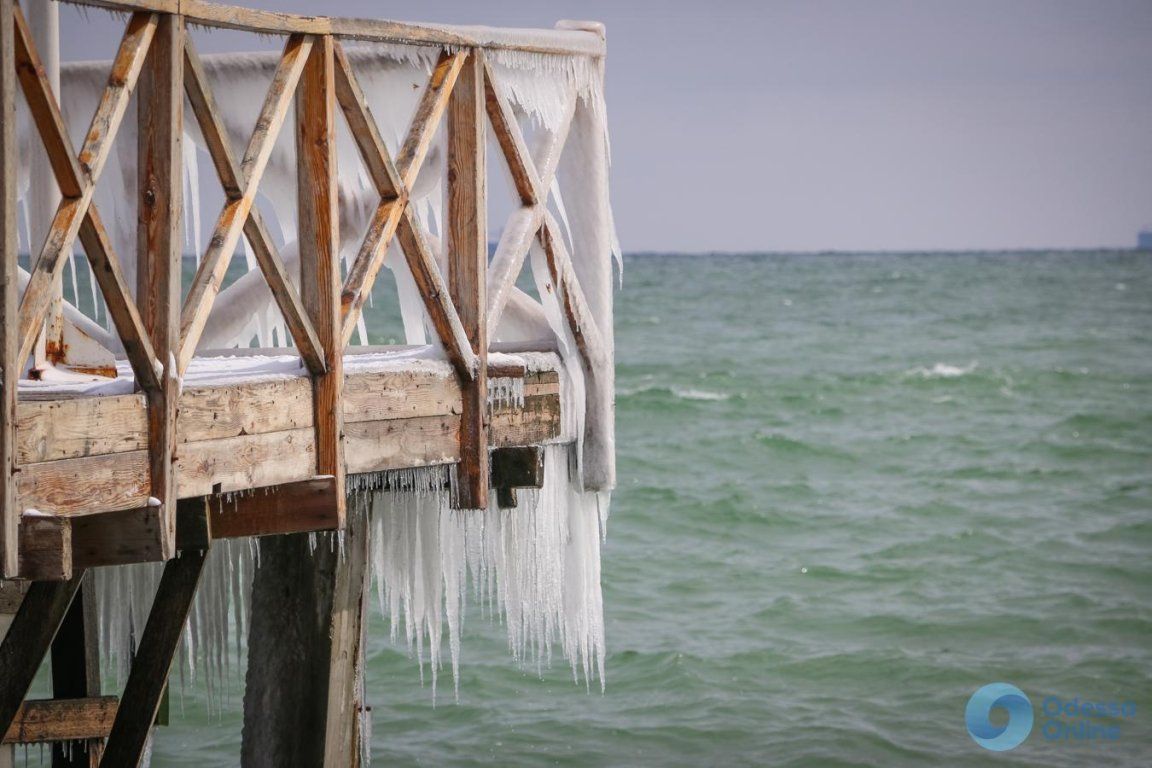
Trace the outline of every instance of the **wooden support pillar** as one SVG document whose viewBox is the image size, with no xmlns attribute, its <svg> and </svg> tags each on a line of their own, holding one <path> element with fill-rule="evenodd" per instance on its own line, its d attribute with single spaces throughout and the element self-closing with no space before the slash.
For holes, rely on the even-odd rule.
<svg viewBox="0 0 1152 768">
<path fill-rule="evenodd" d="M 345 516 L 342 399 L 343 379 L 343 337 L 341 332 L 339 242 L 336 141 L 336 111 L 333 39 L 329 36 L 316 38 L 299 83 L 296 98 L 296 133 L 298 164 L 298 221 L 302 300 L 321 346 L 326 368 L 324 373 L 312 376 L 317 474 L 334 476 L 336 480 L 337 514 L 343 528 Z"/>
<path fill-rule="evenodd" d="M 84 580 L 63 621 L 51 647 L 53 698 L 58 699 L 91 699 L 100 695 L 101 682 L 99 664 L 98 621 L 94 581 L 90 578 Z M 75 744 L 53 743 L 52 748 L 52 768 L 94 768 L 98 766 L 103 747 L 102 739 L 92 739 Z"/>
<path fill-rule="evenodd" d="M 48 650 L 83 580 L 82 572 L 69 581 L 53 582 L 35 582 L 30 586 L 10 627 L 0 646 L 0 690 L 0 734 L 7 733 Z"/>
<path fill-rule="evenodd" d="M 133 659 L 127 683 L 100 764 L 106 768 L 135 768 L 139 763 L 158 712 L 175 652 L 202 573 L 207 554 L 205 550 L 188 550 L 166 563 L 138 649 Z"/>
<path fill-rule="evenodd" d="M 160 544 L 164 559 L 174 556 L 176 536 L 176 494 L 172 464 L 175 441 L 175 421 L 179 387 L 175 356 L 179 349 L 179 318 L 181 306 L 182 206 L 182 172 L 184 24 L 182 15 L 161 14 L 150 50 L 137 86 L 139 193 L 137 245 L 137 299 L 144 328 L 150 336 L 157 360 L 165 367 L 158 389 L 148 392 L 149 442 L 152 496 L 161 501 Z"/>
<path fill-rule="evenodd" d="M 14 54 L 15 46 L 14 0 L 0 0 L 0 260 L 0 398 L 0 576 L 16 576 L 18 571 L 19 512 L 16 502 L 15 459 L 16 455 L 15 436 L 17 387 L 22 365 L 17 359 L 19 343 L 17 276 L 16 181 L 18 166 L 15 128 L 16 124 L 15 101 L 17 85 Z"/>
<path fill-rule="evenodd" d="M 354 508 L 349 514 L 342 549 L 334 545 L 332 533 L 321 536 L 314 551 L 307 533 L 261 538 L 260 564 L 253 581 L 248 667 L 245 687 L 242 768 L 345 768 L 359 765 L 361 734 L 359 726 L 363 702 L 358 700 L 358 679 L 362 672 L 362 630 L 365 617 L 369 527 L 366 511 Z"/>
<path fill-rule="evenodd" d="M 462 396 L 458 481 L 452 504 L 463 509 L 487 508 L 489 474 L 487 386 L 487 356 L 488 348 L 486 287 L 488 262 L 485 151 L 485 106 L 483 52 L 474 48 L 463 66 L 450 97 L 447 113 L 447 250 L 449 262 L 449 291 L 472 349 L 478 360 L 474 377 L 461 380 Z"/>
</svg>

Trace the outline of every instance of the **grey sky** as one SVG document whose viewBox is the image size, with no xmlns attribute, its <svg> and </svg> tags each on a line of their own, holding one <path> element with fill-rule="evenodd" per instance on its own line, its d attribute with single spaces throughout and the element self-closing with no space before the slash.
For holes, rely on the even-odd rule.
<svg viewBox="0 0 1152 768">
<path fill-rule="evenodd" d="M 549 27 L 560 18 L 599 19 L 609 27 L 608 101 L 613 143 L 613 195 L 619 232 L 624 249 L 677 251 L 1062 247 L 1132 245 L 1137 228 L 1152 222 L 1152 2 L 1116 0 L 807 0 L 764 2 L 609 0 L 439 0 L 423 4 L 340 0 L 249 0 L 248 5 L 307 13 L 502 25 Z M 108 57 L 113 25 L 99 12 L 64 11 L 64 58 Z M 213 32 L 201 48 L 240 50 L 248 38 Z M 267 48 L 268 42 L 252 38 L 250 48 Z"/>
</svg>

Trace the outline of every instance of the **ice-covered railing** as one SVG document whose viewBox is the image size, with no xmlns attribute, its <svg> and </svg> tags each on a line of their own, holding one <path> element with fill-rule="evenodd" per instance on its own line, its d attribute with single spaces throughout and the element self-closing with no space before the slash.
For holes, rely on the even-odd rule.
<svg viewBox="0 0 1152 768">
<path fill-rule="evenodd" d="M 147 396 L 151 497 L 161 511 L 169 558 L 175 548 L 174 440 L 177 401 L 192 359 L 212 349 L 255 346 L 297 353 L 312 382 L 317 474 L 345 480 L 340 402 L 348 344 L 367 341 L 364 311 L 383 267 L 393 271 L 407 344 L 427 346 L 450 364 L 463 392 L 459 463 L 388 476 L 352 476 L 337 498 L 373 526 L 373 557 L 384 608 L 420 653 L 426 637 L 436 670 L 443 627 L 456 665 L 466 582 L 506 621 L 511 651 L 530 664 L 548 659 L 555 641 L 586 680 L 603 671 L 603 630 L 599 581 L 599 540 L 614 480 L 612 262 L 617 250 L 608 200 L 608 148 L 603 90 L 604 38 L 598 24 L 562 23 L 554 30 L 498 30 L 294 16 L 186 0 L 77 1 L 130 15 L 112 62 L 64 65 L 58 92 L 51 86 L 18 3 L 0 0 L 0 77 L 3 270 L 0 293 L 3 408 L 12 414 L 25 365 L 46 326 L 62 328 L 59 349 L 90 343 L 131 364 L 134 384 Z M 547 446 L 544 487 L 528 493 L 520 511 L 500 509 L 488 496 L 488 408 L 523 399 L 514 380 L 488 376 L 497 342 L 558 350 L 562 361 L 564 442 Z M 192 623 L 185 628 L 188 649 L 226 635 L 229 595 L 246 589 L 220 586 L 249 572 L 251 550 L 238 545 L 233 552 L 217 547 Z M 105 649 L 125 664 L 132 643 L 131 624 L 110 612 L 148 601 L 153 576 L 142 570 L 104 579 Z M 281 53 L 198 55 L 187 31 L 197 25 L 285 36 Z M 44 151 L 62 196 L 45 238 L 34 241 L 28 224 L 29 157 Z M 0 420 L 3 573 L 17 573 L 13 420 Z M 75 289 L 57 324 L 58 285 L 79 239 L 102 299 L 83 312 Z M 17 267 L 19 201 L 24 200 L 24 245 L 33 257 L 26 273 Z M 500 174 L 513 199 L 505 211 L 493 205 L 491 175 Z M 237 249 L 245 254 L 249 272 L 232 283 L 226 278 Z M 224 194 L 219 209 L 201 191 L 213 171 Z M 181 259 L 186 247 L 196 254 L 196 274 L 182 286 Z M 489 218 L 503 223 L 494 253 L 488 251 Z M 344 546 L 343 534 L 322 534 L 321 546 Z M 535 291 L 516 285 L 527 262 Z"/>
<path fill-rule="evenodd" d="M 26 276 L 7 258 L 4 292 L 5 399 L 15 400 L 16 378 L 37 341 L 74 242 L 79 238 L 101 293 L 107 330 L 69 305 L 66 325 L 128 358 L 138 386 L 148 395 L 157 454 L 164 454 L 181 379 L 197 349 L 247 344 L 254 333 L 261 347 L 291 341 L 315 381 L 319 471 L 339 474 L 339 426 L 334 420 L 344 348 L 363 326 L 362 312 L 382 265 L 395 271 L 408 343 L 432 343 L 451 361 L 465 390 L 464 506 L 485 507 L 484 405 L 488 394 L 486 362 L 490 342 L 552 339 L 584 394 L 580 401 L 580 481 L 591 490 L 613 486 L 611 261 L 615 242 L 607 196 L 607 145 L 603 99 L 603 33 L 594 25 L 560 24 L 558 30 L 503 30 L 295 16 L 182 0 L 80 1 L 131 15 L 112 63 L 64 66 L 59 100 L 49 84 L 18 3 L 12 5 L 11 60 L 24 99 L 5 89 L 6 129 L 18 129 L 7 141 L 5 215 L 15 217 L 18 199 L 27 189 L 30 142 L 42 144 L 63 198 L 43 243 L 26 242 L 34 256 Z M 199 56 L 185 30 L 191 24 L 287 36 L 281 55 Z M 509 215 L 491 261 L 487 249 L 487 172 L 494 167 L 507 171 L 519 203 Z M 193 145 L 208 152 L 226 200 L 200 247 L 200 182 Z M 221 292 L 229 265 L 240 243 L 246 243 L 254 274 Z M 197 246 L 198 269 L 185 295 L 179 272 L 185 232 Z M 529 253 L 539 301 L 514 285 Z M 172 490 L 162 460 L 154 462 L 154 496 L 164 502 Z M 14 572 L 14 515 L 5 517 L 5 572 Z M 260 211 L 261 198 L 275 211 L 278 239 Z M 15 225 L 6 227 L 5 254 L 17 253 Z M 138 120 L 124 120 L 131 99 L 141 105 Z M 501 157 L 487 157 L 489 130 Z M 342 112 L 349 130 L 339 132 L 336 113 Z M 184 119 L 185 95 L 194 120 Z"/>
</svg>

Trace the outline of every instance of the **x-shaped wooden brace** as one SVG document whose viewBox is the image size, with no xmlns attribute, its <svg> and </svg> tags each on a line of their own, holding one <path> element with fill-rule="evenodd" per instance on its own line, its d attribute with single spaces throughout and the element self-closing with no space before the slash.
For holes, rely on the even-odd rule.
<svg viewBox="0 0 1152 768">
<path fill-rule="evenodd" d="M 226 132 L 209 87 L 202 63 L 189 38 L 185 42 L 185 89 L 227 198 L 184 304 L 181 315 L 181 339 L 178 363 L 181 376 L 192 359 L 242 232 L 247 236 L 257 261 L 304 361 L 312 374 L 320 374 L 326 371 L 321 343 L 254 202 L 258 187 L 314 43 L 310 36 L 292 35 L 288 40 L 242 160 L 238 164 L 230 147 Z"/>
<path fill-rule="evenodd" d="M 495 84 L 491 68 L 485 63 L 485 93 L 488 116 L 513 178 L 523 206 L 510 216 L 490 265 L 488 275 L 488 328 L 496 328 L 534 238 L 538 238 L 545 252 L 552 282 L 556 287 L 570 329 L 587 366 L 597 370 L 610 364 L 598 327 L 574 272 L 559 226 L 547 208 L 548 196 L 570 128 L 576 105 L 575 93 L 570 94 L 563 123 L 546 137 L 538 152 L 543 164 L 538 172 L 512 109 Z"/>
<path fill-rule="evenodd" d="M 137 83 L 157 27 L 157 16 L 149 13 L 136 13 L 131 16 L 113 64 L 107 84 L 78 157 L 74 155 L 58 103 L 47 79 L 22 12 L 17 5 L 15 12 L 17 72 L 32 116 L 53 169 L 62 197 L 19 307 L 19 361 L 30 356 L 38 330 L 51 301 L 52 285 L 78 235 L 80 239 L 140 387 L 149 393 L 160 389 L 161 367 L 125 280 L 119 263 L 93 200 L 96 184 L 106 162 L 131 95 Z"/>
<path fill-rule="evenodd" d="M 348 271 L 341 295 L 342 333 L 345 346 L 354 332 L 364 303 L 369 295 L 392 238 L 397 236 L 428 313 L 450 360 L 461 377 L 470 379 L 476 376 L 477 359 L 437 264 L 408 206 L 410 191 L 418 175 L 468 52 L 441 55 L 417 108 L 395 163 L 391 159 L 343 48 L 338 42 L 335 46 L 337 98 L 366 167 L 381 198 L 357 255 Z"/>
</svg>

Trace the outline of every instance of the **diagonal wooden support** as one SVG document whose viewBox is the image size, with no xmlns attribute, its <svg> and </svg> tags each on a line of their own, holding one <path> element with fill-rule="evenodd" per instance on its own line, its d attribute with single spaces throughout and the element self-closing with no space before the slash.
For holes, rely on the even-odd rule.
<svg viewBox="0 0 1152 768">
<path fill-rule="evenodd" d="M 325 373 L 312 376 L 312 396 L 316 451 L 316 473 L 336 477 L 337 515 L 342 529 L 345 515 L 342 396 L 344 379 L 339 297 L 340 277 L 334 54 L 332 37 L 326 36 L 317 39 L 303 71 L 296 102 L 296 140 L 298 164 L 298 235 L 304 305 L 317 332 L 324 358 Z"/>
<path fill-rule="evenodd" d="M 484 70 L 486 111 L 524 206 L 511 214 L 502 234 L 489 268 L 487 322 L 490 328 L 496 328 L 522 268 L 529 249 L 542 224 L 551 188 L 575 111 L 576 95 L 570 92 L 562 124 L 544 136 L 535 153 L 542 166 L 542 171 L 537 171 L 536 164 L 511 107 L 496 86 L 490 66 Z"/>
<path fill-rule="evenodd" d="M 325 367 L 316 332 L 308 318 L 299 294 L 292 282 L 283 261 L 277 253 L 270 235 L 257 207 L 251 205 L 242 230 L 252 246 L 253 253 L 305 364 L 311 373 L 323 373 Z M 201 61 L 189 38 L 185 43 L 185 90 L 228 199 L 239 199 L 244 195 L 245 183 L 242 171 L 232 152 L 223 123 L 208 85 Z"/>
<path fill-rule="evenodd" d="M 612 364 L 595 318 L 575 274 L 569 254 L 557 223 L 550 213 L 546 213 L 544 223 L 538 235 L 545 254 L 552 282 L 555 287 L 561 308 L 585 365 L 591 370 L 605 370 Z"/>
<path fill-rule="evenodd" d="M 180 556 L 167 562 L 144 629 L 100 764 L 106 768 L 124 768 L 138 765 L 157 713 L 176 649 L 195 594 L 207 555 L 206 551 L 183 551 Z"/>
<path fill-rule="evenodd" d="M 464 64 L 467 53 L 443 54 L 418 105 L 395 165 L 391 160 L 350 64 L 338 43 L 336 49 L 337 96 L 359 151 L 381 197 L 361 247 L 348 272 L 341 295 L 342 339 L 346 346 L 351 338 L 392 239 L 401 225 L 407 209 L 410 188 L 419 174 L 431 143 Z M 413 257 L 408 251 L 409 247 L 428 253 L 423 241 L 415 242 L 415 236 L 408 235 L 400 242 L 407 258 L 422 261 L 418 268 L 430 284 L 437 282 L 438 272 L 435 262 L 418 253 Z M 428 310 L 438 331 L 437 315 L 448 314 L 445 308 L 428 306 Z M 456 342 L 440 335 L 446 346 L 456 349 Z M 452 325 L 451 317 L 443 317 L 444 327 Z"/>
<path fill-rule="evenodd" d="M 19 344 L 17 323 L 18 293 L 17 260 L 18 256 L 16 183 L 19 161 L 17 151 L 16 122 L 15 21 L 13 0 L 0 0 L 0 576 L 15 576 L 18 571 L 19 512 L 16 502 L 16 410 L 18 383 L 23 366 L 17 357 Z"/>
<path fill-rule="evenodd" d="M 259 183 L 273 151 L 276 139 L 286 119 L 298 84 L 313 47 L 313 37 L 293 34 L 287 42 L 247 148 L 236 170 L 229 173 L 234 183 L 225 182 L 225 188 L 236 187 L 240 194 L 227 200 L 217 220 L 209 246 L 202 258 L 181 312 L 181 339 L 178 360 L 179 373 L 183 375 L 194 354 L 240 237 L 254 205 Z M 208 145 L 219 150 L 227 146 L 222 133 Z M 216 159 L 218 169 L 227 161 Z M 200 80 L 200 88 L 207 81 Z"/>
<path fill-rule="evenodd" d="M 450 292 L 476 360 L 475 376 L 461 381 L 460 455 L 453 504 L 461 509 L 486 509 L 488 505 L 489 459 L 487 383 L 488 334 L 486 289 L 487 273 L 486 141 L 484 111 L 484 59 L 481 51 L 475 48 L 464 65 L 450 99 L 447 120 L 447 246 Z"/>
<path fill-rule="evenodd" d="M 7 733 L 42 661 L 47 653 L 60 625 L 81 585 L 84 576 L 81 572 L 68 581 L 52 582 L 35 582 L 30 586 L 10 627 L 0 646 L 0 692 L 0 733 Z"/>
<path fill-rule="evenodd" d="M 138 78 L 158 22 L 153 14 L 135 14 L 130 20 L 109 78 L 109 82 L 93 120 L 79 159 L 74 156 L 58 104 L 34 48 L 26 22 L 17 7 L 14 15 L 16 68 L 32 116 L 49 157 L 63 197 L 20 304 L 17 360 L 28 358 L 42 319 L 52 300 L 52 287 L 76 238 L 80 236 L 138 382 L 148 392 L 159 386 L 156 360 L 134 304 L 124 284 L 118 261 L 110 246 L 92 200 L 98 175 L 111 149 L 113 139 Z"/>
</svg>

